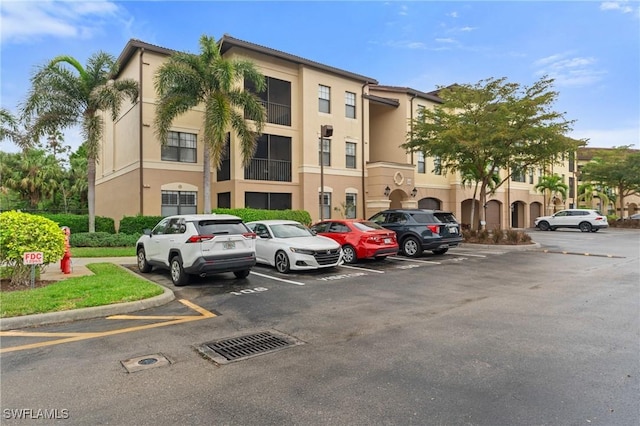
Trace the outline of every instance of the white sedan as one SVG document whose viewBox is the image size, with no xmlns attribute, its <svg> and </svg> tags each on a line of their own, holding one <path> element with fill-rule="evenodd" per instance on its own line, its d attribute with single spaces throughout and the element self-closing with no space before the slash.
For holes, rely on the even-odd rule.
<svg viewBox="0 0 640 426">
<path fill-rule="evenodd" d="M 333 267 L 343 264 L 342 251 L 340 244 L 329 238 L 314 234 L 310 229 L 298 222 L 289 220 L 264 220 L 246 223 L 248 227 L 257 234 L 256 245 L 256 262 L 274 266 L 278 272 L 286 273 L 292 270 L 304 270 Z"/>
</svg>

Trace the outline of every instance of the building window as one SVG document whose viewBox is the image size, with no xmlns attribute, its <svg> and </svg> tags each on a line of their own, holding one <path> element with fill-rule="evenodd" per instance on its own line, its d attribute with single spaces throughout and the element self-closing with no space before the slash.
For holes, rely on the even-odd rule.
<svg viewBox="0 0 640 426">
<path fill-rule="evenodd" d="M 573 177 L 569 177 L 569 198 L 575 198 L 575 180 Z"/>
<path fill-rule="evenodd" d="M 331 193 L 326 192 L 322 193 L 319 193 L 319 199 L 320 215 L 323 219 L 327 219 L 331 217 Z"/>
<path fill-rule="evenodd" d="M 321 85 L 319 85 L 319 112 L 330 113 L 330 87 Z"/>
<path fill-rule="evenodd" d="M 345 113 L 347 118 L 356 118 L 356 97 L 355 93 L 349 92 L 345 92 Z"/>
<path fill-rule="evenodd" d="M 534 171 L 535 170 L 531 169 L 529 171 L 529 184 L 533 184 L 534 182 Z"/>
<path fill-rule="evenodd" d="M 222 193 L 218 193 L 217 196 L 217 207 L 220 208 L 231 208 L 231 193 L 229 192 L 226 192 Z"/>
<path fill-rule="evenodd" d="M 347 141 L 345 149 L 346 155 L 346 168 L 351 168 L 355 169 L 356 167 L 356 143 L 348 142 Z"/>
<path fill-rule="evenodd" d="M 512 172 L 511 179 L 514 182 L 522 182 L 522 183 L 526 182 L 526 169 L 522 167 L 518 166 L 513 166 Z"/>
<path fill-rule="evenodd" d="M 197 158 L 196 151 L 196 134 L 169 131 L 167 138 L 167 143 L 161 147 L 161 159 L 165 161 L 171 161 L 195 163 Z"/>
<path fill-rule="evenodd" d="M 319 144 L 319 162 L 323 161 L 322 165 L 327 166 L 331 166 L 331 140 L 322 138 Z"/>
<path fill-rule="evenodd" d="M 193 214 L 197 213 L 197 192 L 185 191 L 162 191 L 161 196 L 161 216 L 168 216 L 180 214 Z"/>
<path fill-rule="evenodd" d="M 221 157 L 221 161 L 220 166 L 217 171 L 217 181 L 226 181 L 230 180 L 230 133 L 226 133 L 226 138 L 225 147 Z"/>
<path fill-rule="evenodd" d="M 434 174 L 437 175 L 441 175 L 442 173 L 441 159 L 439 156 L 435 156 L 434 159 Z"/>
<path fill-rule="evenodd" d="M 348 218 L 356 218 L 356 208 L 357 194 L 353 193 L 346 193 L 345 206 L 345 217 Z"/>
<path fill-rule="evenodd" d="M 248 208 L 272 210 L 289 210 L 292 208 L 291 203 L 291 193 L 273 193 L 251 192 L 245 192 L 245 207 Z"/>
<path fill-rule="evenodd" d="M 420 173 L 425 173 L 425 156 L 423 151 L 418 151 L 416 152 L 417 160 L 417 172 Z"/>
</svg>

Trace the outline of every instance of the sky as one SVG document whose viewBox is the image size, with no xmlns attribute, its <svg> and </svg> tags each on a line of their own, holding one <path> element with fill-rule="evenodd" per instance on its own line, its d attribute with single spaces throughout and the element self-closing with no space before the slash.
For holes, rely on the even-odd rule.
<svg viewBox="0 0 640 426">
<path fill-rule="evenodd" d="M 452 84 L 475 84 L 487 78 L 505 78 L 524 87 L 530 86 L 544 76 L 552 77 L 559 96 L 553 108 L 575 122 L 570 137 L 589 140 L 588 147 L 607 147 L 629 145 L 640 150 L 640 1 L 630 1 L 262 1 L 63 1 L 1 0 L 0 5 L 0 105 L 16 114 L 30 87 L 30 78 L 38 67 L 58 55 L 70 55 L 84 64 L 92 54 L 102 50 L 117 58 L 131 38 L 175 50 L 198 53 L 198 39 L 204 34 L 220 39 L 224 34 L 378 80 L 381 85 L 401 86 L 427 92 Z M 75 150 L 82 140 L 76 130 L 65 131 L 65 142 Z M 2 141 L 0 150 L 17 151 L 10 142 Z"/>
</svg>

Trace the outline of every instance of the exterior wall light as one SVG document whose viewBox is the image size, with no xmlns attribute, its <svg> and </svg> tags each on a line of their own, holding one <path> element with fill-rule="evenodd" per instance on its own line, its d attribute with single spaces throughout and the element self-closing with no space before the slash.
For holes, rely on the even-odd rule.
<svg viewBox="0 0 640 426">
<path fill-rule="evenodd" d="M 388 197 L 391 191 L 390 187 L 388 186 L 387 185 L 384 191 L 384 196 Z"/>
<path fill-rule="evenodd" d="M 418 191 L 417 188 L 414 187 L 411 192 L 411 194 L 410 192 L 412 198 L 415 198 L 417 194 Z"/>
</svg>

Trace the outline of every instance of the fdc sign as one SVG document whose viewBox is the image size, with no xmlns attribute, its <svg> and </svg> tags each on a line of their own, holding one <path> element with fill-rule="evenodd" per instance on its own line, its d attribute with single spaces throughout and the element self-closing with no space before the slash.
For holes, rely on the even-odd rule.
<svg viewBox="0 0 640 426">
<path fill-rule="evenodd" d="M 23 264 L 26 265 L 36 265 L 43 264 L 44 256 L 43 257 L 43 252 L 25 252 L 23 255 Z"/>
</svg>

